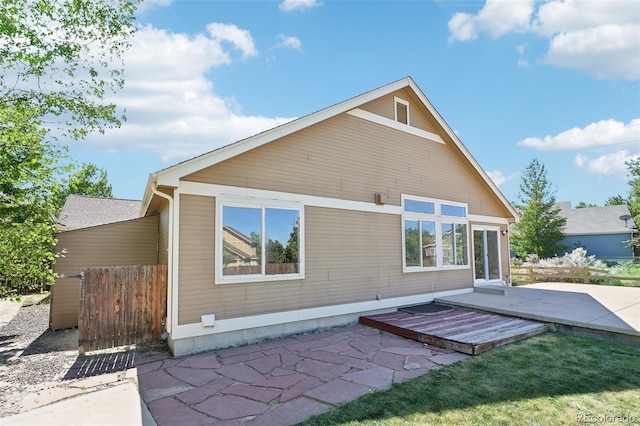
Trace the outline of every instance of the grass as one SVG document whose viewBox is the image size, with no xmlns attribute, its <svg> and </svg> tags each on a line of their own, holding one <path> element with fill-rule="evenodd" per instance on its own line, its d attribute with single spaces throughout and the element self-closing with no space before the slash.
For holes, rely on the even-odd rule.
<svg viewBox="0 0 640 426">
<path fill-rule="evenodd" d="M 633 262 L 623 262 L 615 265 L 611 268 L 612 275 L 627 277 L 640 277 L 640 264 Z M 617 280 L 609 283 L 609 285 L 640 287 L 640 280 Z"/>
<path fill-rule="evenodd" d="M 501 347 L 400 384 L 394 384 L 389 390 L 375 392 L 321 415 L 311 417 L 302 425 L 439 425 L 470 425 L 554 425 L 587 423 L 616 423 L 640 424 L 640 348 L 554 334 L 547 334 Z"/>
</svg>

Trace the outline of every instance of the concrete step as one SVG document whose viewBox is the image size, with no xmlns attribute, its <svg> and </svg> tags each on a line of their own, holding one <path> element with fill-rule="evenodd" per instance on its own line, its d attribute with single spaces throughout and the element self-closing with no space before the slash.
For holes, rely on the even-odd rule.
<svg viewBox="0 0 640 426">
<path fill-rule="evenodd" d="M 508 295 L 517 293 L 519 290 L 518 288 L 510 286 L 494 285 L 485 285 L 479 286 L 474 288 L 474 292 L 479 293 L 499 295 Z"/>
</svg>

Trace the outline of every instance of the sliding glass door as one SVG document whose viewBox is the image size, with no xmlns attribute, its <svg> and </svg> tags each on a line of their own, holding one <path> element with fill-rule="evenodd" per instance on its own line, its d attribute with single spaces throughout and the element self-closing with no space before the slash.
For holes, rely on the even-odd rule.
<svg viewBox="0 0 640 426">
<path fill-rule="evenodd" d="M 497 227 L 481 226 L 473 226 L 474 267 L 474 276 L 476 285 L 487 284 L 491 282 L 501 281 L 500 241 L 500 229 Z"/>
</svg>

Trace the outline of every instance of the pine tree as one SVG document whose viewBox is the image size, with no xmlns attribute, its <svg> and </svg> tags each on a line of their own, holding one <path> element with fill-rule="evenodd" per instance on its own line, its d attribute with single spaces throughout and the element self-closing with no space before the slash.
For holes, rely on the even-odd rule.
<svg viewBox="0 0 640 426">
<path fill-rule="evenodd" d="M 560 209 L 557 204 L 544 165 L 534 158 L 527 167 L 523 175 L 518 196 L 520 203 L 515 205 L 520 215 L 520 221 L 512 226 L 511 241 L 511 247 L 518 258 L 526 258 L 530 255 L 534 254 L 541 258 L 552 257 L 567 248 L 560 243 L 563 237 L 563 232 L 567 219 L 559 215 Z"/>
<path fill-rule="evenodd" d="M 629 179 L 628 184 L 630 187 L 629 195 L 627 199 L 627 204 L 636 226 L 640 226 L 640 157 L 630 160 L 625 163 L 629 172 Z"/>
</svg>

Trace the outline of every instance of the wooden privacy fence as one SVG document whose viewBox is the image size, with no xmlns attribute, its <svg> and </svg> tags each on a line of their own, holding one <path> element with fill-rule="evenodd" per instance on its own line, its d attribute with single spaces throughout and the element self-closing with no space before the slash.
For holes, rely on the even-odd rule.
<svg viewBox="0 0 640 426">
<path fill-rule="evenodd" d="M 607 270 L 584 267 L 567 267 L 535 266 L 529 265 L 527 266 L 511 266 L 511 273 L 514 278 L 522 278 L 522 281 L 531 284 L 543 281 L 555 281 L 576 282 L 585 284 L 616 280 L 625 281 L 640 281 L 640 277 L 626 277 L 609 275 Z"/>
<path fill-rule="evenodd" d="M 268 275 L 287 274 L 298 273 L 299 272 L 298 263 L 271 263 L 265 265 L 265 274 Z M 261 274 L 262 270 L 260 265 L 253 266 L 241 266 L 223 267 L 223 276 L 234 275 L 240 275 Z"/>
<path fill-rule="evenodd" d="M 158 342 L 163 331 L 163 322 L 166 315 L 167 279 L 166 265 L 134 265 L 108 267 L 84 268 L 81 273 L 80 298 L 78 323 L 79 333 L 79 351 L 81 355 L 88 351 L 126 345 Z"/>
</svg>

